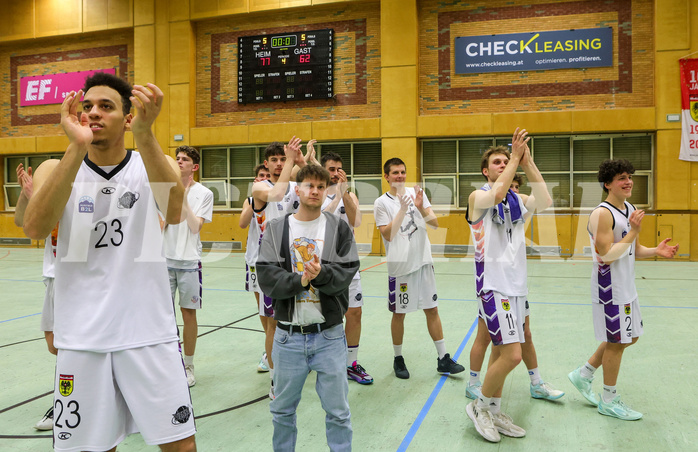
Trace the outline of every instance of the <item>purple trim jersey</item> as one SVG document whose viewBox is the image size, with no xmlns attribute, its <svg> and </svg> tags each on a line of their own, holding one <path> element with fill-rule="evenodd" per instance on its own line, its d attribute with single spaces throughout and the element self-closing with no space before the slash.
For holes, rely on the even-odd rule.
<svg viewBox="0 0 698 452">
<path fill-rule="evenodd" d="M 637 300 L 637 293 L 635 285 L 635 254 L 636 242 L 632 243 L 621 257 L 609 264 L 604 263 L 598 253 L 595 242 L 595 238 L 587 226 L 591 243 L 593 266 L 591 281 L 591 293 L 592 301 L 604 304 L 624 305 Z M 605 208 L 613 215 L 613 243 L 618 243 L 630 230 L 629 216 L 636 209 L 632 204 L 625 202 L 623 212 L 608 202 L 604 201 L 595 208 Z"/>
</svg>

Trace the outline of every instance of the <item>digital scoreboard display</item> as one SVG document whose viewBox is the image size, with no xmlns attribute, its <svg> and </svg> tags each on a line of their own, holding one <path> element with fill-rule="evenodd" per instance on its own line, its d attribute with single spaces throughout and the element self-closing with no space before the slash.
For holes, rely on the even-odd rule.
<svg viewBox="0 0 698 452">
<path fill-rule="evenodd" d="M 304 100 L 330 99 L 333 95 L 333 29 L 291 32 L 275 35 L 246 36 L 238 38 L 238 103 L 280 102 Z"/>
</svg>

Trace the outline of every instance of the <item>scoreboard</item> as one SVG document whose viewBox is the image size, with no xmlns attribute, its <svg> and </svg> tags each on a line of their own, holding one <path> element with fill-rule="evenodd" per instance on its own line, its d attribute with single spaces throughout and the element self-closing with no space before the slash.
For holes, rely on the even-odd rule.
<svg viewBox="0 0 698 452">
<path fill-rule="evenodd" d="M 305 100 L 330 99 L 333 95 L 333 29 L 292 32 L 275 35 L 246 36 L 238 38 L 238 103 L 279 102 Z"/>
</svg>

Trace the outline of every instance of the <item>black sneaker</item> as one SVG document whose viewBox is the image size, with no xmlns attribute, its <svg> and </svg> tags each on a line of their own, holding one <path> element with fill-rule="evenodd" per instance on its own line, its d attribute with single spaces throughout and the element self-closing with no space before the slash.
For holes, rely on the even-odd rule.
<svg viewBox="0 0 698 452">
<path fill-rule="evenodd" d="M 395 373 L 396 377 L 402 379 L 409 379 L 409 372 L 406 367 L 404 360 L 405 359 L 401 356 L 394 357 L 394 362 L 393 366 Z"/>
<path fill-rule="evenodd" d="M 465 369 L 462 365 L 458 364 L 455 360 L 451 359 L 450 354 L 446 353 L 443 358 L 437 358 L 437 372 L 444 374 L 456 374 L 464 371 Z"/>
</svg>

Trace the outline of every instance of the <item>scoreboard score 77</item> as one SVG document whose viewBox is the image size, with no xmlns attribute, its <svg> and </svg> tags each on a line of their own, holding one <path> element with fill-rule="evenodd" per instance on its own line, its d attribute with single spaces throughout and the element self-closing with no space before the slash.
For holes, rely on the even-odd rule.
<svg viewBox="0 0 698 452">
<path fill-rule="evenodd" d="M 238 103 L 280 102 L 306 100 L 329 99 L 333 97 L 333 29 L 290 32 L 268 35 L 238 37 Z"/>
</svg>

